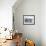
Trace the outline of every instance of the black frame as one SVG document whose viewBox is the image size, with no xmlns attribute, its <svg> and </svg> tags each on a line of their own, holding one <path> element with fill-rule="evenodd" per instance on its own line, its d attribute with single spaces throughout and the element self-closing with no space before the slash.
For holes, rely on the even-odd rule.
<svg viewBox="0 0 46 46">
<path fill-rule="evenodd" d="M 23 25 L 35 25 L 35 15 L 27 15 L 23 15 Z M 34 23 L 32 24 L 25 24 L 24 21 L 24 16 L 28 16 L 32 17 L 33 16 L 34 18 Z"/>
</svg>

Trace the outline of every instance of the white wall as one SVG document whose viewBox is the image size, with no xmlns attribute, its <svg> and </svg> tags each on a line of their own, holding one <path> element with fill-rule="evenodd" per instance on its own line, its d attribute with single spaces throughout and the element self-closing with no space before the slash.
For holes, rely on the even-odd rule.
<svg viewBox="0 0 46 46">
<path fill-rule="evenodd" d="M 42 0 L 41 5 L 42 3 L 41 8 L 41 36 L 42 40 L 41 38 L 42 42 L 42 46 L 46 46 L 46 0 Z"/>
<path fill-rule="evenodd" d="M 0 27 L 6 27 L 10 29 L 12 28 L 12 8 L 13 4 L 17 1 L 15 0 L 0 0 Z"/>
<path fill-rule="evenodd" d="M 14 5 L 13 9 L 14 15 L 15 19 L 14 17 L 15 21 L 14 24 L 15 22 L 15 29 L 19 30 L 18 31 L 18 32 L 22 32 L 24 37 L 26 38 L 27 37 L 29 39 L 31 39 L 35 41 L 36 46 L 41 46 L 41 20 L 40 22 L 41 18 L 41 0 L 23 0 L 23 2 L 19 3 L 21 4 L 16 7 L 16 5 Z M 35 25 L 23 25 L 23 15 L 35 15 Z"/>
</svg>

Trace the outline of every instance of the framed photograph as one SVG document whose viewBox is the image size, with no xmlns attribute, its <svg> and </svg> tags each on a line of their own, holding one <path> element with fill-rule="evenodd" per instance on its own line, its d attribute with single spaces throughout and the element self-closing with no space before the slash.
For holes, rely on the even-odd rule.
<svg viewBox="0 0 46 46">
<path fill-rule="evenodd" d="M 34 25 L 35 23 L 35 15 L 23 15 L 23 24 L 26 25 Z"/>
</svg>

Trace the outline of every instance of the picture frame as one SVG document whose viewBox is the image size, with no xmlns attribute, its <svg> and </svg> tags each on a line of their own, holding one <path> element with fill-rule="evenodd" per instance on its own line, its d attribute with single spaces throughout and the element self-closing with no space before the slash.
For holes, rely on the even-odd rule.
<svg viewBox="0 0 46 46">
<path fill-rule="evenodd" d="M 23 24 L 26 25 L 35 25 L 35 15 L 23 15 Z"/>
</svg>

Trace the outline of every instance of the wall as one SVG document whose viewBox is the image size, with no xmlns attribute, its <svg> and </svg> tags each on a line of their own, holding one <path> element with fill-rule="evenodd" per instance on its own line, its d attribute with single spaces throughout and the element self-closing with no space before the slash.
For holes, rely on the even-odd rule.
<svg viewBox="0 0 46 46">
<path fill-rule="evenodd" d="M 41 0 L 24 0 L 19 4 L 21 5 L 17 5 L 17 8 L 15 4 L 13 7 L 13 11 L 14 17 L 15 23 L 14 21 L 15 27 L 15 29 L 19 31 L 17 32 L 22 32 L 23 33 L 23 37 L 26 38 L 30 39 L 35 41 L 36 46 L 41 46 L 41 20 L 40 22 L 41 18 Z M 35 15 L 35 25 L 23 25 L 23 15 Z"/>
<path fill-rule="evenodd" d="M 17 1 L 15 0 L 0 0 L 0 27 L 6 27 L 10 29 L 12 29 L 12 8 L 13 4 Z"/>
<path fill-rule="evenodd" d="M 42 42 L 42 46 L 46 46 L 46 0 L 42 0 L 41 3 L 42 4 L 41 7 L 41 36 L 42 40 L 41 38 Z"/>
</svg>

